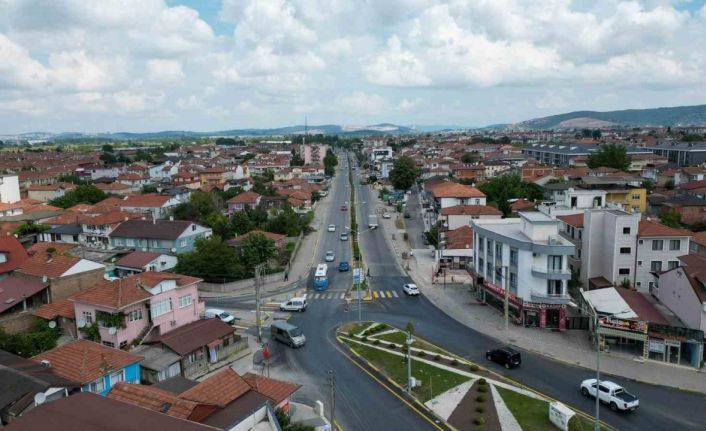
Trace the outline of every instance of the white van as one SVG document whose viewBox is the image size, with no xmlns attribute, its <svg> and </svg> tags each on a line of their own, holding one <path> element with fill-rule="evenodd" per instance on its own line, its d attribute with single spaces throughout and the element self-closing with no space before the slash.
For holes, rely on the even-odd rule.
<svg viewBox="0 0 706 431">
<path fill-rule="evenodd" d="M 231 315 L 223 310 L 219 309 L 211 308 L 213 309 L 205 309 L 205 317 L 209 319 L 212 318 L 218 318 L 225 323 L 230 324 L 234 324 L 235 318 Z"/>
<path fill-rule="evenodd" d="M 280 311 L 294 311 L 301 312 L 306 311 L 307 305 L 306 299 L 302 297 L 296 297 L 284 302 L 280 304 Z"/>
<path fill-rule="evenodd" d="M 270 329 L 272 338 L 283 343 L 295 348 L 303 346 L 306 342 L 306 338 L 300 329 L 297 327 L 284 321 L 278 320 L 272 323 Z"/>
</svg>

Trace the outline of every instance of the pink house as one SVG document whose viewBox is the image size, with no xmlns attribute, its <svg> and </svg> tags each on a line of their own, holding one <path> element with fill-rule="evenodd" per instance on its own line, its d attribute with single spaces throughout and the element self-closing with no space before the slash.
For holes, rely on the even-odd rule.
<svg viewBox="0 0 706 431">
<path fill-rule="evenodd" d="M 124 348 L 138 338 L 157 337 L 179 327 L 198 320 L 204 309 L 204 303 L 198 301 L 198 284 L 201 280 L 197 278 L 182 275 L 159 272 L 145 272 L 121 279 L 102 283 L 71 297 L 74 307 L 79 337 L 86 339 L 89 327 L 97 327 L 101 343 L 109 347 Z"/>
<path fill-rule="evenodd" d="M 237 211 L 241 211 L 247 208 L 253 209 L 259 205 L 262 196 L 260 194 L 250 191 L 246 191 L 232 198 L 227 201 L 228 207 L 228 214 L 231 214 Z"/>
</svg>

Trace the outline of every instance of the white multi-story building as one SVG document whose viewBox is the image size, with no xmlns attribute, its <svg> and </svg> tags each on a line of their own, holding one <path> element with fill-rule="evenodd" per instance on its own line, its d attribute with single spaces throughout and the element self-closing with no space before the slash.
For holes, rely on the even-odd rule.
<svg viewBox="0 0 706 431">
<path fill-rule="evenodd" d="M 640 213 L 629 213 L 623 210 L 615 209 L 598 209 L 584 211 L 581 259 L 581 280 L 589 289 L 604 287 L 610 285 L 616 286 L 626 283 L 633 284 L 635 276 L 634 271 L 637 251 L 636 250 L 638 228 Z"/>
<path fill-rule="evenodd" d="M 2 175 L 0 178 L 0 203 L 15 203 L 20 201 L 20 193 L 18 175 Z"/>
<path fill-rule="evenodd" d="M 679 257 L 689 254 L 690 231 L 672 228 L 650 219 L 646 219 L 639 222 L 637 246 L 637 253 L 635 287 L 642 292 L 655 294 L 658 287 L 658 278 L 654 275 L 680 266 Z"/>
<path fill-rule="evenodd" d="M 565 330 L 566 306 L 570 300 L 567 284 L 572 275 L 568 267 L 568 257 L 574 254 L 574 245 L 565 238 L 559 235 L 559 221 L 539 212 L 519 212 L 520 218 L 472 220 L 474 248 L 474 268 L 479 286 L 479 295 L 481 299 L 492 305 L 503 307 L 505 289 L 508 290 L 510 313 L 515 321 L 531 326 L 549 327 Z"/>
</svg>

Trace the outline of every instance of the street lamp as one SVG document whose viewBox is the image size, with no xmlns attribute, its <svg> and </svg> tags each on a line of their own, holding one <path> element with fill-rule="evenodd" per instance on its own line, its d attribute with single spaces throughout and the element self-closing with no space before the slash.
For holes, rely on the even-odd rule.
<svg viewBox="0 0 706 431">
<path fill-rule="evenodd" d="M 600 345 L 598 331 L 598 327 L 599 317 L 598 312 L 593 305 L 589 302 L 593 311 L 594 321 L 594 328 L 596 347 L 596 385 L 595 400 L 596 398 L 595 407 L 595 418 L 594 431 L 600 431 L 600 424 L 599 413 L 600 405 L 599 393 L 600 377 Z M 628 313 L 633 311 L 629 309 L 618 312 L 600 316 L 603 318 L 609 318 Z"/>
</svg>

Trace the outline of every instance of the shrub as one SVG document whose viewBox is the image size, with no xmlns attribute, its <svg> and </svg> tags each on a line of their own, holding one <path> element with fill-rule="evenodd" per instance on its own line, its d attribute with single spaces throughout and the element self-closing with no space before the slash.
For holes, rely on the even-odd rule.
<svg viewBox="0 0 706 431">
<path fill-rule="evenodd" d="M 477 390 L 479 393 L 483 393 L 487 392 L 487 386 L 483 385 L 479 385 L 477 389 Z"/>
<path fill-rule="evenodd" d="M 474 424 L 479 425 L 479 426 L 484 424 L 485 422 L 484 418 L 481 416 L 476 416 L 478 417 L 474 418 Z"/>
<path fill-rule="evenodd" d="M 393 343 L 391 343 L 387 346 L 391 349 L 395 349 L 396 347 L 397 346 Z"/>
<path fill-rule="evenodd" d="M 417 354 L 418 357 L 424 357 L 426 356 L 426 352 L 424 351 L 419 351 Z"/>
<path fill-rule="evenodd" d="M 380 340 L 378 339 L 374 339 L 373 342 L 374 345 L 378 345 L 380 344 Z"/>
<path fill-rule="evenodd" d="M 479 366 L 475 364 L 471 364 L 469 367 L 470 370 L 474 372 L 478 371 L 479 370 Z"/>
<path fill-rule="evenodd" d="M 481 385 L 486 385 L 487 383 L 486 379 L 485 378 L 481 378 L 478 380 L 478 384 Z"/>
<path fill-rule="evenodd" d="M 454 358 L 451 362 L 451 365 L 456 366 L 459 364 L 458 360 Z"/>
<path fill-rule="evenodd" d="M 362 339 L 363 342 L 368 342 L 368 337 L 366 336 L 365 335 Z"/>
<path fill-rule="evenodd" d="M 441 360 L 441 356 L 438 354 L 436 354 L 433 359 L 435 360 L 433 361 L 437 361 L 437 362 Z"/>
<path fill-rule="evenodd" d="M 475 411 L 478 413 L 484 413 L 485 409 L 484 408 L 482 405 L 478 405 L 477 407 L 476 405 Z"/>
<path fill-rule="evenodd" d="M 480 403 L 484 403 L 486 400 L 486 396 L 482 394 L 481 394 L 476 397 L 476 402 Z"/>
<path fill-rule="evenodd" d="M 568 431 L 581 431 L 585 428 L 582 425 L 581 420 L 578 415 L 574 415 L 569 421 L 567 427 Z"/>
</svg>

